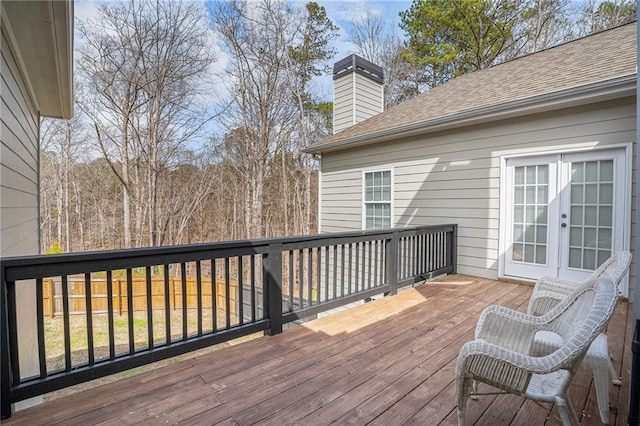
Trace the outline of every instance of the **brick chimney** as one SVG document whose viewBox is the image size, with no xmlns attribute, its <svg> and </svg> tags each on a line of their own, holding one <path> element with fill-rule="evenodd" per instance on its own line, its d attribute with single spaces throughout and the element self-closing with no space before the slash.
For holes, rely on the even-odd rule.
<svg viewBox="0 0 640 426">
<path fill-rule="evenodd" d="M 334 134 L 383 111 L 384 110 L 383 73 L 382 68 L 356 55 L 353 54 L 335 63 L 333 71 L 334 87 L 333 120 L 333 130 Z"/>
</svg>

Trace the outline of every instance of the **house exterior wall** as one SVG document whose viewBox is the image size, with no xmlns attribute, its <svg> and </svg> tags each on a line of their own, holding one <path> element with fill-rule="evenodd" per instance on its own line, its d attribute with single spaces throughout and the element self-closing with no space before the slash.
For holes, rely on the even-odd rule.
<svg viewBox="0 0 640 426">
<path fill-rule="evenodd" d="M 39 116 L 23 70 L 20 66 L 19 54 L 11 42 L 10 30 L 5 26 L 3 21 L 1 29 L 0 54 L 1 52 L 0 79 L 1 118 L 0 123 L 0 257 L 36 254 L 40 252 L 39 241 Z M 38 373 L 38 369 L 35 300 L 35 282 L 17 282 L 16 291 L 20 365 L 21 373 L 24 377 Z M 16 411 L 41 402 L 43 397 L 36 397 L 15 404 Z"/>
<path fill-rule="evenodd" d="M 500 175 L 501 155 L 523 153 L 536 149 L 574 148 L 635 142 L 636 134 L 635 96 L 623 99 L 464 128 L 333 152 L 322 153 L 321 228 L 324 233 L 362 229 L 362 170 L 393 169 L 394 181 L 393 203 L 394 209 L 394 226 L 453 223 L 458 223 L 458 272 L 493 279 L 498 277 L 500 218 Z M 635 224 L 632 223 L 630 247 L 635 245 Z M 633 185 L 631 205 L 635 207 L 635 181 Z M 633 172 L 634 180 L 636 164 L 634 159 Z M 635 221 L 635 209 L 630 216 Z"/>
<path fill-rule="evenodd" d="M 39 116 L 29 95 L 28 85 L 23 78 L 14 52 L 10 49 L 7 35 L 3 26 L 1 45 L 2 61 L 0 95 L 2 102 L 0 142 L 0 178 L 0 229 L 1 233 L 0 256 L 12 256 L 39 253 L 39 210 L 38 206 L 39 160 L 38 140 Z"/>
</svg>

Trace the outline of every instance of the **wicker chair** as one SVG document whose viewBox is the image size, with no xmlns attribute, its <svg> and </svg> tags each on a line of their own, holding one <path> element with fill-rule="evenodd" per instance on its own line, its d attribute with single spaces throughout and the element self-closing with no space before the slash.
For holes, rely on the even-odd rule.
<svg viewBox="0 0 640 426">
<path fill-rule="evenodd" d="M 592 343 L 585 357 L 584 363 L 592 368 L 597 399 L 602 423 L 607 425 L 609 417 L 609 376 L 615 385 L 621 385 L 621 380 L 612 363 L 609 353 L 607 336 L 602 332 Z M 531 315 L 543 315 L 556 305 L 581 283 L 567 281 L 554 278 L 544 277 L 537 282 L 530 300 L 527 313 Z M 625 250 L 617 253 L 595 270 L 589 279 L 594 279 L 605 273 L 609 275 L 617 286 L 630 268 L 631 254 Z M 534 341 L 533 355 L 544 355 L 552 352 L 562 345 L 562 338 L 554 333 L 544 331 L 537 334 Z"/>
<path fill-rule="evenodd" d="M 486 383 L 499 389 L 537 401 L 557 403 L 563 425 L 577 423 L 578 419 L 567 395 L 569 386 L 577 369 L 593 340 L 604 330 L 615 308 L 617 300 L 616 284 L 607 276 L 585 282 L 545 315 L 536 317 L 499 306 L 490 306 L 482 312 L 476 328 L 476 339 L 465 344 L 461 349 L 457 360 L 456 377 L 458 412 L 458 425 L 465 425 L 466 404 L 476 381 Z M 540 357 L 530 355 L 535 334 L 541 330 L 553 331 L 563 338 L 562 346 L 550 354 Z"/>
</svg>

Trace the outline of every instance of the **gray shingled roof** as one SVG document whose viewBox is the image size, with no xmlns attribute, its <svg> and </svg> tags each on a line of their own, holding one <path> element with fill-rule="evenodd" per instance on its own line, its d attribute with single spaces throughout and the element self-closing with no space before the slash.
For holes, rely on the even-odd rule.
<svg viewBox="0 0 640 426">
<path fill-rule="evenodd" d="M 313 144 L 307 151 L 314 152 L 347 148 L 353 145 L 366 143 L 368 137 L 375 138 L 383 133 L 388 136 L 394 133 L 404 133 L 406 129 L 419 127 L 423 122 L 425 131 L 437 118 L 441 122 L 467 112 L 522 101 L 538 98 L 542 95 L 554 93 L 636 74 L 637 23 L 634 22 L 526 56 L 486 69 L 466 74 L 428 91 L 415 98 Z"/>
</svg>

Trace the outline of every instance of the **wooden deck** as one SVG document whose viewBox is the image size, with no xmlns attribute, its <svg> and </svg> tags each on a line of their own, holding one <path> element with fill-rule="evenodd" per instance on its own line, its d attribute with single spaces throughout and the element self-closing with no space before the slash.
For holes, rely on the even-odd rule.
<svg viewBox="0 0 640 426">
<path fill-rule="evenodd" d="M 263 337 L 50 402 L 15 414 L 6 424 L 55 424 L 76 425 L 99 424 L 247 424 L 279 425 L 286 424 L 319 425 L 328 423 L 394 425 L 406 423 L 427 425 L 456 424 L 454 372 L 457 355 L 462 344 L 471 338 L 480 311 L 489 304 L 500 304 L 521 310 L 525 309 L 532 287 L 459 275 L 453 275 L 437 281 L 290 329 L 277 336 Z M 490 425 L 527 425 L 560 424 L 544 409 L 515 395 L 485 396 L 468 403 L 467 424 Z M 622 372 L 623 387 L 611 387 L 611 424 L 626 424 L 630 358 L 631 310 L 628 303 L 621 301 L 609 326 L 608 335 L 616 368 Z M 571 396 L 577 411 L 583 413 L 582 425 L 600 424 L 589 370 L 583 367 L 572 385 Z"/>
</svg>

